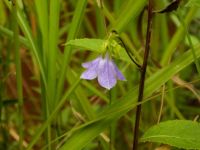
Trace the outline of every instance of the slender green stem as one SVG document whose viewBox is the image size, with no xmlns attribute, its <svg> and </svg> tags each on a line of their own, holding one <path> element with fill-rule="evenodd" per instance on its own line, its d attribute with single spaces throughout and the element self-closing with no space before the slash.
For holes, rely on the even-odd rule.
<svg viewBox="0 0 200 150">
<path fill-rule="evenodd" d="M 147 24 L 146 41 L 145 50 L 144 54 L 143 63 L 141 70 L 141 75 L 139 89 L 138 99 L 138 103 L 142 102 L 144 90 L 145 77 L 146 73 L 147 64 L 150 48 L 151 31 L 152 14 L 152 4 L 151 0 L 149 0 L 148 5 L 148 20 Z M 141 111 L 141 105 L 138 105 L 136 109 L 136 116 L 134 132 L 133 149 L 133 150 L 137 150 L 138 148 L 138 138 L 139 130 L 139 126 Z"/>
<path fill-rule="evenodd" d="M 119 35 L 118 38 L 120 41 L 120 42 L 124 48 L 127 54 L 133 63 L 140 69 L 141 67 L 134 59 L 132 56 L 133 55 L 131 51 L 128 50 L 125 44 Z"/>
<path fill-rule="evenodd" d="M 165 92 L 165 83 L 162 87 L 161 96 L 160 109 L 157 122 L 158 124 L 160 122 L 162 114 L 164 102 Z"/>
<path fill-rule="evenodd" d="M 48 64 L 48 78 L 47 82 L 48 86 L 49 98 L 48 96 L 49 108 L 50 112 L 53 110 L 56 105 L 55 97 L 56 87 L 56 73 L 57 75 L 56 66 L 56 62 L 58 50 L 57 46 L 58 42 L 58 40 L 59 34 L 58 36 L 59 30 L 59 16 L 60 10 L 59 12 L 60 6 L 60 1 L 58 0 L 50 0 L 50 6 L 49 23 L 49 41 Z"/>
<path fill-rule="evenodd" d="M 173 86 L 173 81 L 170 80 L 167 84 L 168 88 L 168 95 L 166 95 L 166 100 L 171 109 L 170 116 L 172 118 L 174 117 L 174 113 L 179 119 L 183 119 L 181 120 L 185 119 L 183 115 L 182 113 L 181 115 L 181 113 L 176 106 L 175 101 L 175 88 Z"/>
<path fill-rule="evenodd" d="M 42 105 L 42 115 L 45 122 L 47 120 L 49 115 L 49 112 L 48 109 L 49 111 L 48 104 L 46 91 L 44 85 L 44 83 L 41 79 L 41 91 Z M 48 126 L 46 131 L 45 132 L 45 141 L 48 146 L 48 150 L 50 146 L 51 129 L 50 131 L 50 128 L 52 127 Z"/>
<path fill-rule="evenodd" d="M 175 34 L 174 34 L 162 56 L 161 63 L 162 67 L 163 66 L 167 64 L 168 64 L 168 63 L 171 58 L 171 57 L 176 49 L 178 44 L 179 44 L 179 43 L 184 37 L 184 27 L 182 26 L 178 28 Z M 184 20 L 185 25 L 188 25 L 191 21 L 197 10 L 197 8 L 193 7 L 195 8 L 191 7 L 186 16 Z"/>
<path fill-rule="evenodd" d="M 53 49 L 49 50 L 49 21 L 50 17 L 55 17 L 51 15 L 50 16 L 49 18 L 48 7 L 48 1 L 46 0 L 41 0 L 43 1 L 37 0 L 35 0 L 36 11 L 38 16 L 38 23 L 42 37 L 42 53 L 41 51 L 42 56 L 41 59 L 44 65 L 44 69 L 46 73 L 47 72 L 49 73 L 45 75 L 48 81 L 49 81 L 48 75 L 51 74 L 50 71 L 48 72 L 48 66 L 47 65 L 48 63 L 49 67 L 51 63 L 50 63 L 46 61 L 52 59 L 51 55 L 49 58 L 49 52 L 50 50 L 51 54 L 57 50 L 51 45 L 50 47 L 55 49 Z M 45 88 L 45 84 L 43 80 L 41 80 L 41 89 L 42 103 L 43 117 L 46 121 L 49 115 L 49 97 L 53 98 L 52 97 L 52 94 L 51 96 L 49 95 L 53 93 L 48 91 L 51 91 L 49 90 L 50 86 L 49 87 L 49 82 L 47 83 L 48 85 L 47 87 L 48 89 Z M 48 150 L 52 149 L 51 148 L 51 143 L 50 145 L 51 139 L 51 125 L 49 125 L 45 133 L 45 139 L 46 143 L 48 146 Z M 52 63 L 55 64 L 54 60 Z M 55 67 L 52 67 L 52 71 L 54 68 Z M 57 12 L 54 14 L 57 15 Z M 55 30 L 51 31 L 54 32 Z M 53 38 L 56 36 L 52 37 Z M 54 19 L 53 21 L 55 21 Z M 52 24 L 51 25 L 52 27 Z M 53 80 L 52 81 L 53 83 Z"/>
<path fill-rule="evenodd" d="M 19 127 L 19 149 L 22 150 L 23 148 L 23 135 L 24 137 L 23 128 L 23 93 L 22 76 L 21 61 L 20 57 L 19 40 L 19 30 L 17 20 L 17 4 L 15 0 L 13 0 L 13 7 L 12 11 L 13 19 L 13 34 L 14 32 L 13 41 L 13 48 L 15 52 L 15 57 L 16 75 L 17 86 L 18 104 L 18 109 Z"/>
<path fill-rule="evenodd" d="M 99 0 L 99 4 L 98 2 L 96 7 L 95 5 L 96 9 L 96 15 L 97 21 L 96 19 L 97 23 L 97 29 L 98 35 L 101 39 L 102 38 L 107 34 L 107 30 L 105 17 L 103 11 L 104 7 L 103 2 L 102 0 Z"/>
<path fill-rule="evenodd" d="M 4 65 L 3 63 L 1 67 L 0 65 L 0 73 L 1 71 L 0 76 L 0 133 L 2 133 L 1 135 L 3 138 L 3 142 L 1 143 L 5 143 L 4 146 L 6 150 L 7 148 L 7 143 L 6 141 L 8 140 L 6 134 L 5 129 L 3 125 L 3 109 L 4 111 L 3 104 L 3 97 L 5 90 L 4 91 L 5 87 L 5 82 L 4 78 L 6 75 L 7 69 L 6 69 L 7 67 L 6 62 Z M 0 47 L 0 60 L 1 58 L 4 62 L 3 57 L 3 51 Z M 8 59 L 8 55 L 6 55 L 7 57 Z M 1 41 L 0 44 L 2 43 Z M 6 61 L 7 63 L 7 60 Z"/>
<path fill-rule="evenodd" d="M 38 23 L 40 30 L 40 31 L 42 35 L 42 50 L 41 54 L 42 54 L 43 61 L 44 67 L 45 65 L 44 69 L 47 69 L 47 61 L 48 57 L 47 57 L 49 49 L 49 45 L 48 44 L 49 40 L 48 36 L 49 38 L 49 21 L 50 17 L 49 19 L 48 6 L 48 2 L 49 4 L 48 0 L 35 0 L 36 11 L 37 13 Z M 48 71 L 46 70 L 45 70 L 46 72 Z"/>
<path fill-rule="evenodd" d="M 29 26 L 27 21 L 26 21 L 22 11 L 18 10 L 17 16 L 18 18 L 18 22 L 21 28 L 30 44 L 31 50 L 32 48 L 33 54 L 34 54 L 38 64 L 39 68 L 40 68 L 41 76 L 44 81 L 45 88 L 47 89 L 47 84 L 45 73 L 44 66 L 41 60 L 42 60 L 41 57 L 38 52 L 39 52 L 38 47 L 38 46 L 33 38 L 33 35 L 31 34 L 31 30 Z"/>
<path fill-rule="evenodd" d="M 13 32 L 10 30 L 0 25 L 0 34 L 5 35 L 7 35 L 11 40 L 13 37 Z M 24 36 L 19 36 L 19 39 L 20 43 L 27 47 L 30 47 L 29 43 L 26 38 L 22 37 Z"/>
<path fill-rule="evenodd" d="M 113 141 L 112 136 L 112 126 L 111 124 L 109 128 L 110 136 L 110 142 L 109 149 L 112 150 L 112 139 Z M 110 98 L 109 104 L 111 107 L 112 101 L 112 94 L 110 89 L 109 94 L 109 100 Z"/>
<path fill-rule="evenodd" d="M 198 74 L 200 75 L 200 65 L 198 60 L 196 54 L 192 41 L 190 36 L 188 32 L 188 30 L 184 21 L 181 15 L 179 15 L 180 13 L 179 14 L 178 12 L 178 17 L 180 21 L 183 26 L 186 33 L 186 36 L 188 40 L 189 44 L 191 48 L 194 59 L 194 63 L 195 63 Z"/>
<path fill-rule="evenodd" d="M 59 32 L 59 23 L 60 5 L 60 1 L 58 0 L 50 0 L 49 11 L 49 31 L 48 33 L 49 37 L 48 50 L 49 48 L 48 55 L 47 54 L 48 58 L 47 68 L 48 66 L 47 83 L 48 87 L 47 88 L 48 92 L 45 94 L 49 94 L 47 96 L 47 104 L 49 109 L 47 111 L 47 117 L 48 119 L 49 115 L 54 109 L 56 105 L 55 97 L 56 87 L 56 77 L 57 73 L 56 68 L 56 62 L 58 50 L 57 46 L 58 42 Z M 51 139 L 54 136 L 52 135 L 51 134 L 51 124 L 50 122 L 48 129 L 48 143 L 50 143 Z M 50 144 L 48 147 L 49 150 L 53 149 Z M 56 122 L 56 121 L 57 120 L 53 121 Z"/>
</svg>

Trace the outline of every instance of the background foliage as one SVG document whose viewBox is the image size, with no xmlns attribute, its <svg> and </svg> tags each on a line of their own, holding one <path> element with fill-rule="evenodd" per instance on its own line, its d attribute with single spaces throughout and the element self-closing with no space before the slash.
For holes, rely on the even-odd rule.
<svg viewBox="0 0 200 150">
<path fill-rule="evenodd" d="M 122 0 L 104 1 L 103 8 L 100 8 L 95 0 L 28 0 L 24 1 L 20 0 L 1 0 L 0 5 L 0 105 L 0 149 L 12 150 L 25 149 L 49 149 L 73 150 L 86 149 L 111 149 L 116 150 L 131 149 L 133 137 L 132 131 L 135 120 L 135 109 L 137 105 L 138 87 L 140 76 L 140 71 L 129 59 L 123 47 L 117 45 L 113 50 L 118 52 L 113 55 L 113 59 L 126 78 L 126 82 L 119 81 L 113 89 L 108 91 L 99 86 L 96 80 L 88 81 L 79 78 L 83 70 L 80 63 L 92 60 L 98 56 L 104 43 L 112 29 L 117 31 L 128 49 L 133 54 L 134 58 L 141 65 L 143 61 L 147 21 L 146 0 Z M 187 149 L 200 149 L 200 127 L 199 123 L 200 105 L 200 86 L 199 82 L 200 72 L 199 62 L 200 52 L 200 21 L 199 0 L 183 1 L 176 11 L 161 14 L 155 13 L 153 17 L 151 44 L 151 50 L 145 84 L 144 99 L 142 103 L 142 114 L 140 128 L 140 138 L 139 149 L 176 149 L 180 148 Z M 172 1 L 154 0 L 153 10 L 161 10 Z M 12 6 L 12 2 L 17 3 Z"/>
</svg>

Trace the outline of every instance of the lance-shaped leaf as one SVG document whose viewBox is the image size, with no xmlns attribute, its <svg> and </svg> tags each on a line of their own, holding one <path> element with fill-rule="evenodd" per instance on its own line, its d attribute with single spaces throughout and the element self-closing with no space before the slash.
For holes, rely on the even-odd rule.
<svg viewBox="0 0 200 150">
<path fill-rule="evenodd" d="M 141 139 L 144 142 L 148 141 L 149 142 L 156 142 L 166 144 L 180 148 L 189 149 L 200 149 L 200 124 L 196 122 L 185 120 L 171 120 L 173 121 L 169 121 L 163 122 L 150 128 L 151 129 L 147 130 Z"/>
</svg>

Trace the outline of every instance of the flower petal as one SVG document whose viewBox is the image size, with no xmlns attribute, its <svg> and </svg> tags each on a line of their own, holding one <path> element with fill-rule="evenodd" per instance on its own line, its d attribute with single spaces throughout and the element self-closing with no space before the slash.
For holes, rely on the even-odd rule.
<svg viewBox="0 0 200 150">
<path fill-rule="evenodd" d="M 103 57 L 99 57 L 94 60 L 90 62 L 84 63 L 83 62 L 82 66 L 88 69 L 84 72 L 82 74 L 80 78 L 90 80 L 95 79 L 97 76 L 97 70 L 99 63 L 99 62 L 102 58 Z"/>
<path fill-rule="evenodd" d="M 116 80 L 115 76 L 115 72 L 114 72 L 112 64 L 108 57 L 105 57 L 105 58 L 99 61 L 98 72 L 98 81 L 101 86 L 107 89 L 110 89 L 115 86 L 117 78 Z"/>
<path fill-rule="evenodd" d="M 112 62 L 114 67 L 114 71 L 115 69 L 117 79 L 120 80 L 125 81 L 126 80 L 122 73 L 121 72 L 115 64 L 116 63 Z"/>
<path fill-rule="evenodd" d="M 91 80 L 96 78 L 97 77 L 97 73 L 96 70 L 92 69 L 89 69 L 87 70 L 82 73 L 80 78 L 82 79 Z"/>
<path fill-rule="evenodd" d="M 94 65 L 98 63 L 101 58 L 102 60 L 102 57 L 101 56 L 97 57 L 97 58 L 93 60 L 88 62 L 82 63 L 82 67 L 87 68 L 85 69 L 89 68 Z"/>
</svg>

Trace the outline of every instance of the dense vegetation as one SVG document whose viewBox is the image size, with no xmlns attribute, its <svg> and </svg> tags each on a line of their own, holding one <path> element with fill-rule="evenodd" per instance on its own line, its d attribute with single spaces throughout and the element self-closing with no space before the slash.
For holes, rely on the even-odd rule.
<svg viewBox="0 0 200 150">
<path fill-rule="evenodd" d="M 138 139 L 138 150 L 157 150 L 200 149 L 200 126 L 199 122 L 200 108 L 200 11 L 200 0 L 176 0 L 172 1 L 162 0 L 103 0 L 9 0 L 0 0 L 0 150 L 17 150 L 28 149 L 41 150 L 45 149 L 50 150 L 58 149 L 63 150 L 108 150 L 128 150 L 133 148 L 135 121 L 139 120 L 136 139 Z M 143 91 L 143 87 L 139 90 L 141 83 L 141 76 L 144 73 L 146 78 Z M 142 102 L 138 102 L 138 94 L 144 91 Z M 141 115 L 136 115 L 137 106 L 142 106 Z M 144 57 L 146 50 L 150 51 L 148 59 Z M 143 73 L 145 60 L 147 64 L 147 70 Z M 148 5 L 152 3 L 152 11 Z M 152 16 L 148 17 L 151 12 Z"/>
</svg>

